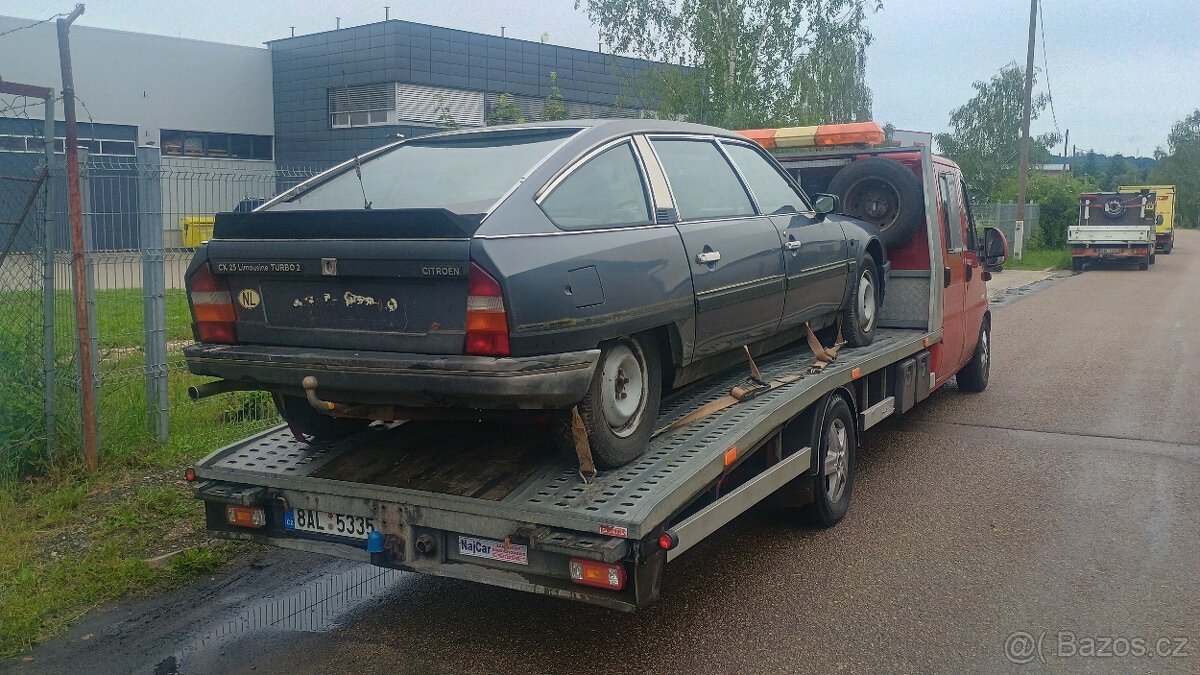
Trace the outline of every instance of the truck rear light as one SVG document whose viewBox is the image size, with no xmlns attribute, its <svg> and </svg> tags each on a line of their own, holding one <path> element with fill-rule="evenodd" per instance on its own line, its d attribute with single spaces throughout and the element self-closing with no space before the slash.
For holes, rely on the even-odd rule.
<svg viewBox="0 0 1200 675">
<path fill-rule="evenodd" d="M 189 279 L 188 290 L 198 341 L 231 344 L 237 342 L 236 327 L 236 318 L 227 281 L 214 275 L 209 264 L 205 263 Z"/>
<path fill-rule="evenodd" d="M 619 564 L 610 564 L 589 560 L 571 558 L 569 562 L 569 568 L 572 581 L 578 584 L 613 590 L 620 590 L 624 588 L 626 581 L 626 575 L 624 567 Z"/>
<path fill-rule="evenodd" d="M 508 323 L 505 310 L 502 290 L 498 282 L 473 261 L 469 270 L 467 308 L 465 353 L 471 355 L 494 356 L 506 356 L 510 354 Z"/>
<path fill-rule="evenodd" d="M 252 507 L 229 505 L 226 508 L 226 520 L 228 524 L 241 527 L 258 528 L 263 528 L 266 524 L 265 510 L 260 507 Z"/>
</svg>

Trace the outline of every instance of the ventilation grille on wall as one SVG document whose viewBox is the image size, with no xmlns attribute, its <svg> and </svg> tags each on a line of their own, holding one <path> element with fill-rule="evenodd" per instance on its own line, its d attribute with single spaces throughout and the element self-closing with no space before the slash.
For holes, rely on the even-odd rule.
<svg viewBox="0 0 1200 675">
<path fill-rule="evenodd" d="M 451 118 L 458 126 L 475 127 L 484 125 L 484 96 L 482 92 L 399 83 L 396 89 L 396 106 L 401 123 L 407 122 L 448 126 Z"/>
</svg>

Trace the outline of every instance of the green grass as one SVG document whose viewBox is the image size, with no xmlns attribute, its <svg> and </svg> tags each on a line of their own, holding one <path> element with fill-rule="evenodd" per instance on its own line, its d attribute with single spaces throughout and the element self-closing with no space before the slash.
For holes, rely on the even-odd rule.
<svg viewBox="0 0 1200 675">
<path fill-rule="evenodd" d="M 1014 257 L 1010 256 L 1004 265 L 1005 269 L 1032 270 L 1061 269 L 1071 269 L 1071 257 L 1068 249 L 1035 249 L 1023 251 L 1022 259 L 1018 260 Z"/>
<path fill-rule="evenodd" d="M 6 484 L 0 495 L 0 605 L 0 658 L 10 657 L 66 628 L 72 621 L 98 605 L 131 594 L 168 588 L 220 567 L 230 553 L 230 546 L 201 546 L 178 555 L 163 569 L 154 569 L 143 559 L 172 546 L 190 542 L 203 527 L 202 510 L 179 480 L 147 483 L 144 476 L 118 475 L 108 471 L 95 476 L 74 470 L 53 472 L 41 478 Z"/>
<path fill-rule="evenodd" d="M 178 584 L 221 565 L 231 546 L 189 548 L 163 569 L 151 569 L 144 558 L 196 541 L 203 530 L 203 504 L 191 498 L 180 477 L 183 468 L 218 447 L 263 428 L 275 420 L 271 399 L 261 392 L 240 392 L 192 402 L 186 396 L 187 387 L 207 379 L 188 374 L 177 345 L 191 337 L 186 297 L 182 291 L 167 291 L 167 340 L 176 345 L 168 349 L 169 441 L 159 444 L 149 428 L 146 403 L 141 289 L 96 292 L 101 387 L 98 401 L 101 447 L 101 470 L 94 475 L 84 471 L 78 439 L 78 392 L 71 383 L 75 375 L 72 307 L 69 293 L 58 292 L 56 308 L 59 420 L 56 436 L 58 454 L 54 461 L 45 460 L 40 341 L 41 295 L 22 291 L 0 291 L 0 403 L 0 658 L 11 656 L 63 630 L 75 619 L 101 603 Z"/>
</svg>

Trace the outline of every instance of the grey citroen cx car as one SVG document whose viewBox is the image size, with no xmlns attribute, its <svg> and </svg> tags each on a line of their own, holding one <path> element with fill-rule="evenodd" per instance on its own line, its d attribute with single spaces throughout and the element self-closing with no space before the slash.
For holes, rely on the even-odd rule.
<svg viewBox="0 0 1200 675">
<path fill-rule="evenodd" d="M 631 462 L 647 445 L 663 392 L 745 360 L 743 345 L 760 354 L 802 336 L 806 321 L 815 331 L 841 317 L 851 346 L 872 341 L 888 268 L 876 227 L 836 213 L 837 198 L 820 194 L 814 204 L 770 155 L 737 133 L 705 126 L 657 120 L 577 120 L 442 133 L 394 143 L 336 167 L 280 195 L 252 212 L 219 214 L 213 239 L 198 249 L 187 276 L 196 343 L 184 349 L 191 372 L 227 379 L 226 388 L 269 390 L 292 429 L 316 437 L 342 436 L 371 422 L 347 417 L 346 410 L 390 410 L 390 418 L 484 410 L 568 411 L 578 405 L 595 458 L 602 468 Z M 338 418 L 309 404 L 302 381 L 318 382 L 317 400 L 340 403 Z"/>
</svg>

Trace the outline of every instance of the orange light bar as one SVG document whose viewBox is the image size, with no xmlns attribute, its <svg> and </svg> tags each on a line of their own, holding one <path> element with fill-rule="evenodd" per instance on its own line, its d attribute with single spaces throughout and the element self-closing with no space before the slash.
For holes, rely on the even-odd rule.
<svg viewBox="0 0 1200 675">
<path fill-rule="evenodd" d="M 859 122 L 855 123 L 835 124 L 816 126 L 742 130 L 737 132 L 766 148 L 817 147 L 825 147 L 841 145 L 876 145 L 882 143 L 885 137 L 883 129 L 876 122 Z"/>
</svg>

